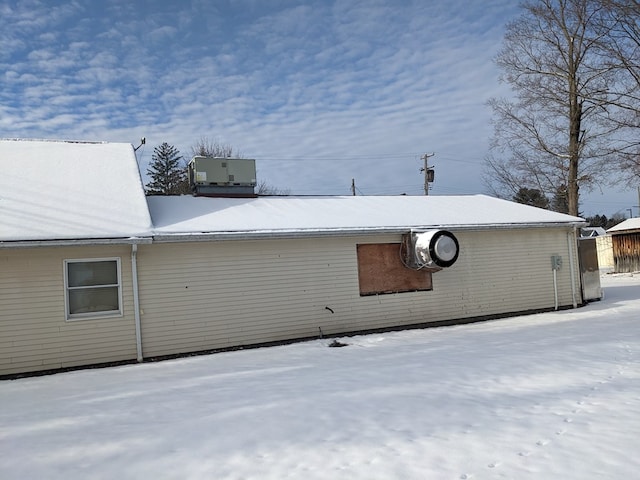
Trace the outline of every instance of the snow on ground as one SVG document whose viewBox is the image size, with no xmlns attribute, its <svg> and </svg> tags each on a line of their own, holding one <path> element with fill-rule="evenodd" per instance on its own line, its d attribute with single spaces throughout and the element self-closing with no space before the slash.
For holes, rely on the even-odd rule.
<svg viewBox="0 0 640 480">
<path fill-rule="evenodd" d="M 347 348 L 328 348 L 328 340 L 136 365 L 0 382 L 0 479 L 34 478 L 59 479 L 425 479 L 495 478 L 518 479 L 619 479 L 640 477 L 640 414 L 640 275 L 603 276 L 605 299 L 583 308 L 460 326 L 343 338 Z"/>
</svg>

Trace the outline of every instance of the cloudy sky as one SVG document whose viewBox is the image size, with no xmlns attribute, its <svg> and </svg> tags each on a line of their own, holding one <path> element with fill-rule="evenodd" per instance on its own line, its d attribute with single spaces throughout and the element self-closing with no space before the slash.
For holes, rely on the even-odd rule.
<svg viewBox="0 0 640 480">
<path fill-rule="evenodd" d="M 353 178 L 359 194 L 423 194 L 422 155 L 436 153 L 429 160 L 437 170 L 431 194 L 487 193 L 480 177 L 492 130 L 487 98 L 509 94 L 491 60 L 501 46 L 505 23 L 518 14 L 518 0 L 223 0 L 73 0 L 65 2 L 0 0 L 0 138 L 47 138 L 128 142 L 137 146 L 143 136 L 148 143 L 137 151 L 144 172 L 156 145 L 167 141 L 189 159 L 192 146 L 203 137 L 233 146 L 243 156 L 257 159 L 259 179 L 295 194 L 349 194 Z M 582 197 L 584 214 L 624 212 L 638 203 L 637 192 L 619 193 L 609 190 Z"/>
</svg>

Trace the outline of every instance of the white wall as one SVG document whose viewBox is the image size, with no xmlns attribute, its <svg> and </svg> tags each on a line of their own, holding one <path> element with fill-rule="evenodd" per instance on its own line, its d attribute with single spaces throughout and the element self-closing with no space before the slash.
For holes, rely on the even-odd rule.
<svg viewBox="0 0 640 480">
<path fill-rule="evenodd" d="M 567 229 L 527 229 L 456 233 L 461 247 L 460 259 L 454 266 L 433 275 L 433 291 L 363 297 L 359 295 L 357 271 L 356 244 L 398 242 L 401 236 L 389 235 L 370 237 L 331 237 L 311 239 L 203 242 L 143 245 L 138 253 L 142 318 L 143 353 L 146 357 L 314 336 L 321 332 L 329 334 L 548 308 L 554 307 L 553 277 L 550 258 L 554 254 L 562 255 L 564 263 L 558 274 L 559 306 L 569 306 L 573 303 L 569 266 Z M 580 295 L 578 272 L 576 268 L 576 295 Z M 572 253 L 577 264 L 576 250 Z"/>
<path fill-rule="evenodd" d="M 479 232 L 456 232 L 461 249 L 457 264 L 433 275 L 433 291 L 361 297 L 359 293 L 356 244 L 401 242 L 399 235 L 186 243 L 139 245 L 138 258 L 143 354 L 147 357 L 308 337 L 340 333 L 531 310 L 554 308 L 554 294 L 550 255 L 561 254 L 564 264 L 558 275 L 559 306 L 570 306 L 573 302 L 570 276 L 567 229 L 496 230 Z M 135 359 L 136 348 L 130 256 L 131 246 L 0 249 L 0 375 Z M 63 259 L 120 257 L 122 270 L 123 316 L 75 321 L 65 321 Z"/>
<path fill-rule="evenodd" d="M 130 246 L 105 246 L 99 247 L 0 249 L 0 375 L 60 368 L 114 361 L 136 359 L 136 347 L 131 278 Z M 63 261 L 67 259 L 121 257 L 123 316 L 67 321 L 65 311 L 65 294 Z"/>
</svg>

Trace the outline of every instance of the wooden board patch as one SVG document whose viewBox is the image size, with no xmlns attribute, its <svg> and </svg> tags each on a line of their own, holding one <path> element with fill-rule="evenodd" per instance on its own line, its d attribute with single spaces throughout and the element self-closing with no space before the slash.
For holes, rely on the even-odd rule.
<svg viewBox="0 0 640 480">
<path fill-rule="evenodd" d="M 387 243 L 385 244 L 357 244 L 357 252 L 359 287 L 361 296 L 418 291 L 427 291 L 432 290 L 432 281 L 431 272 L 423 270 L 413 270 L 406 267 L 401 260 L 401 243 Z"/>
</svg>

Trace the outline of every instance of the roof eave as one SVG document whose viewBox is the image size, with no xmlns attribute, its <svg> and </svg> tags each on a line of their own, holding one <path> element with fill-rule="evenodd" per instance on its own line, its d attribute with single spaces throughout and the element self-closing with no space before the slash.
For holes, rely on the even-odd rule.
<svg viewBox="0 0 640 480">
<path fill-rule="evenodd" d="M 640 228 L 631 228 L 633 229 L 615 230 L 608 230 L 607 233 L 611 235 L 615 235 L 632 234 L 640 233 Z"/>
<path fill-rule="evenodd" d="M 148 244 L 152 243 L 152 237 L 136 237 L 106 238 L 68 239 L 34 240 L 0 241 L 0 249 L 5 248 L 27 248 L 50 247 L 85 246 L 120 245 L 143 244 Z"/>
<path fill-rule="evenodd" d="M 510 230 L 528 228 L 572 228 L 585 226 L 587 222 L 549 222 L 545 223 L 481 224 L 483 225 L 471 224 L 463 225 L 459 224 L 423 225 L 392 227 L 348 228 L 330 229 L 297 229 L 228 231 L 212 232 L 184 232 L 168 233 L 156 232 L 153 238 L 153 243 L 167 243 L 236 240 L 306 238 L 334 236 L 354 236 L 384 234 L 404 234 L 413 231 L 421 231 L 437 229 L 462 231 Z"/>
</svg>

